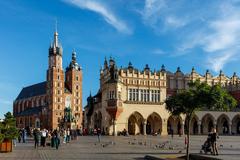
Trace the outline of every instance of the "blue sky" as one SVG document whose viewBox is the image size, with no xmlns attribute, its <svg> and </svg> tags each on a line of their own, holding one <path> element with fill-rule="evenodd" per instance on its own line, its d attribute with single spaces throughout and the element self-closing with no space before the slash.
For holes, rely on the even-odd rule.
<svg viewBox="0 0 240 160">
<path fill-rule="evenodd" d="M 227 76 L 232 76 L 233 72 L 239 73 L 240 47 L 240 2 L 236 0 L 229 1 L 217 0 L 208 1 L 196 0 L 191 1 L 185 0 L 174 1 L 166 0 L 133 0 L 129 1 L 121 0 L 51 0 L 32 1 L 26 0 L 12 0 L 10 1 L 0 1 L 1 10 L 0 11 L 0 118 L 5 113 L 12 110 L 12 103 L 23 87 L 40 82 L 45 81 L 48 64 L 48 48 L 53 38 L 53 33 L 55 29 L 55 21 L 57 18 L 59 38 L 63 48 L 63 67 L 65 68 L 70 62 L 72 49 L 76 49 L 78 62 L 83 67 L 83 104 L 86 105 L 86 99 L 90 92 L 96 93 L 99 87 L 99 71 L 105 57 L 113 56 L 116 59 L 118 66 L 126 66 L 130 60 L 136 68 L 143 69 L 146 63 L 153 69 L 159 70 L 162 64 L 165 64 L 166 68 L 174 73 L 179 65 L 184 73 L 191 71 L 193 65 L 197 71 L 203 75 L 208 68 L 216 76 L 221 68 Z"/>
</svg>

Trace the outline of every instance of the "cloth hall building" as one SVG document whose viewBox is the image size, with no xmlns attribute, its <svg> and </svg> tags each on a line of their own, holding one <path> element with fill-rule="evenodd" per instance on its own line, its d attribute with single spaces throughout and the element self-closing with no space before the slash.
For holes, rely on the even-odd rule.
<svg viewBox="0 0 240 160">
<path fill-rule="evenodd" d="M 40 128 L 55 129 L 59 127 L 72 128 L 80 128 L 82 125 L 82 70 L 76 61 L 76 52 L 72 52 L 72 59 L 69 65 L 64 72 L 62 65 L 62 60 L 63 52 L 61 44 L 58 41 L 58 34 L 56 31 L 54 34 L 54 40 L 51 44 L 49 48 L 48 61 L 48 68 L 46 74 L 46 81 L 36 84 L 29 86 L 23 88 L 15 100 L 13 104 L 13 112 L 16 119 L 16 124 L 18 128 Z"/>
<path fill-rule="evenodd" d="M 232 77 L 227 77 L 221 70 L 218 76 L 214 76 L 207 70 L 204 75 L 198 74 L 193 67 L 191 73 L 185 75 L 178 67 L 175 73 L 165 70 L 164 64 L 159 71 L 154 70 L 153 72 L 147 64 L 143 70 L 135 69 L 131 63 L 125 68 L 118 68 L 114 59 L 110 58 L 108 62 L 105 58 L 104 66 L 100 71 L 100 87 L 98 92 L 95 96 L 90 95 L 87 100 L 88 102 L 85 108 L 85 122 L 84 126 L 89 129 L 97 128 L 101 128 L 103 133 L 116 135 L 126 129 L 128 133 L 133 135 L 138 134 L 157 134 L 166 135 L 172 132 L 175 134 L 184 134 L 185 126 L 185 119 L 184 115 L 177 117 L 171 116 L 165 108 L 164 100 L 179 90 L 188 89 L 188 81 L 200 79 L 201 82 L 206 82 L 210 85 L 219 83 L 230 92 L 231 95 L 240 102 L 240 81 L 235 72 Z M 219 134 L 240 134 L 240 112 L 236 109 L 229 112 L 203 110 L 196 112 L 191 121 L 190 128 L 190 134 L 207 134 L 212 127 L 216 127 Z"/>
</svg>

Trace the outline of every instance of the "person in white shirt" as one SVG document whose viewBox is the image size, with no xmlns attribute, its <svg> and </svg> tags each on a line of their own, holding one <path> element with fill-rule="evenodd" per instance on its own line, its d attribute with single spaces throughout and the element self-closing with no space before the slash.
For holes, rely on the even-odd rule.
<svg viewBox="0 0 240 160">
<path fill-rule="evenodd" d="M 67 132 L 65 128 L 63 134 L 64 138 L 63 143 L 66 143 L 67 139 Z"/>
<path fill-rule="evenodd" d="M 41 132 L 41 146 L 45 147 L 46 143 L 47 132 L 46 129 L 43 129 Z"/>
<path fill-rule="evenodd" d="M 70 141 L 70 135 L 71 133 L 69 127 L 67 130 L 67 143 L 71 142 Z"/>
</svg>

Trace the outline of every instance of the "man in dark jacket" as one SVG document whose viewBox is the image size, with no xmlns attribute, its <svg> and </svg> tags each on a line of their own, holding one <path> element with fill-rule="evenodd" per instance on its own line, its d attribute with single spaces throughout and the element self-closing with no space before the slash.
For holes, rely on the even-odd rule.
<svg viewBox="0 0 240 160">
<path fill-rule="evenodd" d="M 101 129 L 99 127 L 97 130 L 98 141 L 100 144 L 101 131 Z"/>
<path fill-rule="evenodd" d="M 218 135 L 215 128 L 212 129 L 211 138 L 211 142 L 213 153 L 214 155 L 218 155 L 217 141 Z"/>
<path fill-rule="evenodd" d="M 39 129 L 34 129 L 33 133 L 35 145 L 34 144 L 35 148 L 36 149 L 39 145 L 40 135 L 41 137 Z"/>
</svg>

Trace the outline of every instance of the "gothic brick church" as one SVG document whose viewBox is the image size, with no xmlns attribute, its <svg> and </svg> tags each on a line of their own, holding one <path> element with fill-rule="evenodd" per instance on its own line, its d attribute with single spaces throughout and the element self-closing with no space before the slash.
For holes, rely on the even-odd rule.
<svg viewBox="0 0 240 160">
<path fill-rule="evenodd" d="M 29 86 L 24 87 L 19 94 L 14 102 L 13 107 L 13 111 L 17 121 L 17 127 L 21 128 L 25 127 L 34 128 L 45 128 L 50 129 L 63 128 L 69 128 L 76 129 L 82 127 L 82 69 L 78 64 L 76 60 L 76 54 L 75 50 L 72 54 L 72 59 L 68 67 L 64 70 L 62 64 L 62 60 L 63 52 L 61 44 L 58 41 L 58 34 L 56 31 L 54 34 L 54 40 L 51 44 L 49 48 L 48 61 L 48 67 L 46 75 L 46 81 L 36 84 Z"/>
</svg>

